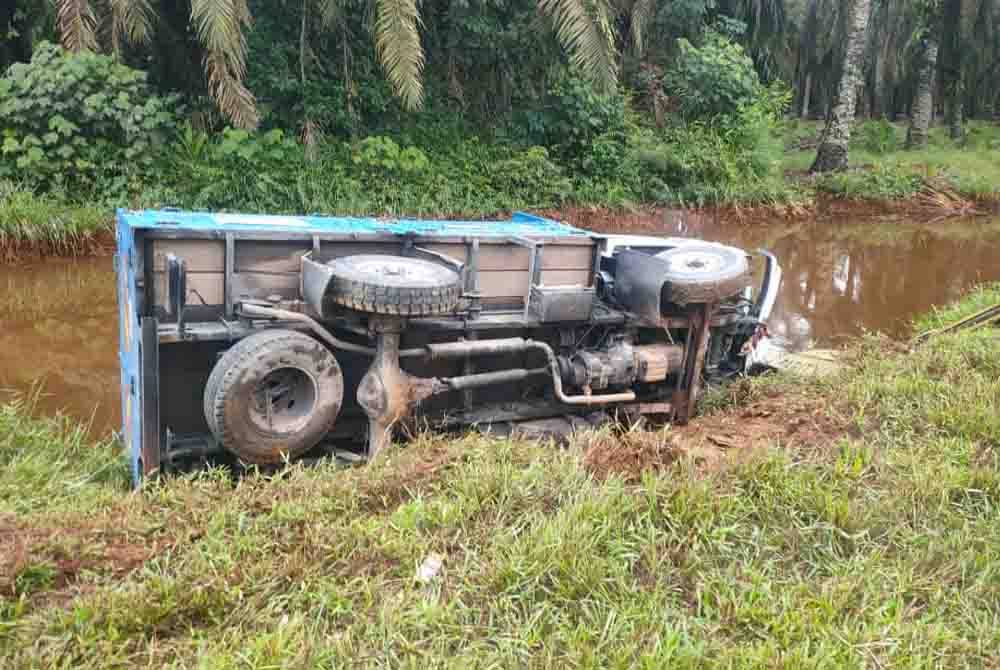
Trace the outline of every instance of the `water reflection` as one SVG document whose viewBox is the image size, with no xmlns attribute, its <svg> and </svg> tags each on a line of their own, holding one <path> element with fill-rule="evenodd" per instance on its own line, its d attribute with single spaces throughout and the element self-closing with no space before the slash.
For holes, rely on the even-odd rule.
<svg viewBox="0 0 1000 670">
<path fill-rule="evenodd" d="M 674 234 L 705 238 L 748 248 L 765 247 L 776 253 L 784 269 L 784 278 L 771 323 L 771 331 L 795 350 L 813 346 L 828 346 L 866 331 L 879 331 L 899 338 L 908 335 L 913 318 L 935 306 L 949 303 L 977 282 L 1000 280 L 1000 220 L 965 220 L 931 224 L 824 221 L 792 226 L 722 226 L 708 217 L 674 213 L 666 218 L 666 228 Z"/>
<path fill-rule="evenodd" d="M 25 266 L 0 267 L 0 391 L 29 392 L 38 385 L 39 393 L 37 410 L 47 414 L 63 410 L 85 421 L 93 417 L 95 432 L 103 433 L 117 426 L 119 413 L 117 350 L 117 316 L 115 304 L 115 289 L 110 258 L 78 260 L 49 260 Z"/>
<path fill-rule="evenodd" d="M 954 299 L 975 282 L 1000 280 L 1000 219 L 965 220 L 923 225 L 901 221 L 853 223 L 842 221 L 747 226 L 721 225 L 710 217 L 684 213 L 652 217 L 629 216 L 612 222 L 589 221 L 584 214 L 570 219 L 576 225 L 648 234 L 697 236 L 749 248 L 764 247 L 776 252 L 785 270 L 783 285 L 770 323 L 778 343 L 795 350 L 812 346 L 829 346 L 868 330 L 904 337 L 914 316 Z M 84 420 L 93 416 L 95 432 L 113 430 L 119 423 L 117 324 L 113 278 L 110 257 L 75 261 L 51 260 L 23 267 L 0 267 L 0 389 L 29 391 L 40 378 L 43 390 L 38 409 L 49 414 L 63 409 Z"/>
</svg>

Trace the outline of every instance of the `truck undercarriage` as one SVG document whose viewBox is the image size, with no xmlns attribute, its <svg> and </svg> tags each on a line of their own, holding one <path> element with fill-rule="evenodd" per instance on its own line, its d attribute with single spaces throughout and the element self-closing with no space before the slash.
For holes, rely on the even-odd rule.
<svg viewBox="0 0 1000 670">
<path fill-rule="evenodd" d="M 158 472 L 186 469 L 212 459 L 255 465 L 275 464 L 300 456 L 349 449 L 360 458 L 372 458 L 405 426 L 479 427 L 501 432 L 560 432 L 594 424 L 614 415 L 656 415 L 678 422 L 687 422 L 704 381 L 741 374 L 774 300 L 781 273 L 775 258 L 765 252 L 761 289 L 754 293 L 748 255 L 739 249 L 687 239 L 597 235 L 524 213 L 501 222 L 457 222 L 120 211 L 118 219 L 118 273 L 124 438 L 131 450 L 135 481 Z"/>
</svg>

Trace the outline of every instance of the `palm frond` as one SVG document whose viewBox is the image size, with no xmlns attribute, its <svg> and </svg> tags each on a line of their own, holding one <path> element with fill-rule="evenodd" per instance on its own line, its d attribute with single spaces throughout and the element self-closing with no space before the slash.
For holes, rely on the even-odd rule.
<svg viewBox="0 0 1000 670">
<path fill-rule="evenodd" d="M 604 90 L 612 89 L 617 79 L 617 66 L 614 42 L 614 34 L 606 5 L 600 0 L 539 0 L 539 7 L 542 12 L 550 16 L 554 24 L 557 38 L 567 51 L 572 63 Z"/>
<path fill-rule="evenodd" d="M 318 0 L 317 9 L 321 27 L 325 29 L 328 29 L 336 25 L 346 14 L 342 0 Z"/>
<path fill-rule="evenodd" d="M 191 0 L 191 20 L 205 51 L 204 61 L 210 92 L 221 112 L 237 126 L 243 128 L 255 128 L 259 121 L 255 98 L 243 83 L 246 73 L 247 44 L 244 29 L 250 25 L 251 17 L 245 0 Z"/>
<path fill-rule="evenodd" d="M 630 26 L 632 43 L 635 54 L 640 57 L 644 52 L 645 43 L 644 42 L 645 33 L 648 26 L 652 21 L 655 15 L 656 4 L 654 0 L 636 0 L 631 10 Z"/>
<path fill-rule="evenodd" d="M 122 45 L 122 37 L 128 43 L 136 45 L 148 44 L 151 36 L 153 12 L 148 0 L 108 0 L 111 16 L 112 45 L 115 52 L 120 53 Z"/>
<path fill-rule="evenodd" d="M 379 60 L 392 86 L 406 108 L 411 109 L 419 108 L 422 103 L 423 93 L 423 86 L 421 78 L 425 60 L 419 32 L 420 19 L 416 0 L 377 0 L 375 26 L 374 26 L 376 49 Z"/>
<path fill-rule="evenodd" d="M 69 51 L 74 52 L 97 49 L 96 30 L 96 18 L 88 0 L 56 0 L 57 14 L 57 23 L 62 45 Z"/>
</svg>

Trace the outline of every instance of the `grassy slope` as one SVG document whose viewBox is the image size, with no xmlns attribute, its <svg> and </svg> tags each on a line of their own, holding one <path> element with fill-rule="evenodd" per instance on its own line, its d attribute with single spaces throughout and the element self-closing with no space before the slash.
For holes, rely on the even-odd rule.
<svg viewBox="0 0 1000 670">
<path fill-rule="evenodd" d="M 60 420 L 27 420 L 24 407 L 0 409 L 0 656 L 1 667 L 311 667 L 315 664 L 399 667 L 814 667 L 982 667 L 1000 660 L 1000 358 L 996 330 L 940 338 L 907 356 L 874 339 L 859 347 L 856 369 L 840 380 L 808 384 L 780 378 L 735 386 L 699 426 L 735 425 L 737 440 L 769 421 L 776 427 L 753 449 L 731 449 L 722 461 L 678 455 L 690 433 L 681 430 L 616 440 L 600 434 L 564 451 L 523 443 L 423 438 L 369 468 L 293 467 L 274 479 L 250 478 L 234 484 L 219 472 L 167 482 L 138 493 L 127 492 L 125 471 L 110 445 L 91 445 Z M 415 569 L 431 551 L 445 557 L 441 576 L 426 586 L 414 580 Z M 604 450 L 636 446 L 646 473 L 621 467 Z M 792 420 L 769 412 L 808 405 L 813 410 Z"/>
<path fill-rule="evenodd" d="M 12 185 L 8 182 L 0 182 L 0 260 L 6 259 L 13 260 L 26 254 L 37 253 L 69 256 L 93 253 L 102 241 L 113 234 L 113 216 L 111 212 L 95 206 L 69 203 L 57 197 L 36 195 L 29 190 Z"/>
</svg>

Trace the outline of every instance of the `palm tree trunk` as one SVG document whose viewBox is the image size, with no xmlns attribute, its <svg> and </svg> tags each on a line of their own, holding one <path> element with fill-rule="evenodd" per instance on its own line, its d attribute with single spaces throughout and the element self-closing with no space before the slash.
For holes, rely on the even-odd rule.
<svg viewBox="0 0 1000 670">
<path fill-rule="evenodd" d="M 921 58 L 917 87 L 912 107 L 911 118 L 906 141 L 906 149 L 921 148 L 926 145 L 928 131 L 933 113 L 933 86 L 934 76 L 937 64 L 938 48 L 937 37 L 932 30 L 924 42 Z"/>
<path fill-rule="evenodd" d="M 963 139 L 964 135 L 964 105 L 961 82 L 957 82 L 953 87 L 959 90 L 951 92 L 952 98 L 950 102 L 946 105 L 946 119 L 949 129 L 949 134 L 952 139 L 957 141 Z"/>
<path fill-rule="evenodd" d="M 812 85 L 812 73 L 807 71 L 805 78 L 804 86 L 802 96 L 802 104 L 800 117 L 804 119 L 808 117 L 810 106 L 810 101 Z"/>
<path fill-rule="evenodd" d="M 942 22 L 941 76 L 944 89 L 946 117 L 951 137 L 957 140 L 963 137 L 963 49 L 968 48 L 962 41 L 962 0 L 944 0 Z"/>
<path fill-rule="evenodd" d="M 812 173 L 846 169 L 848 162 L 848 145 L 850 137 L 850 128 L 855 114 L 857 90 L 862 83 L 862 63 L 865 47 L 865 36 L 871 8 L 871 0 L 855 0 L 853 11 L 850 22 L 842 74 L 839 84 L 836 102 L 829 115 L 816 158 L 810 170 Z"/>
</svg>

